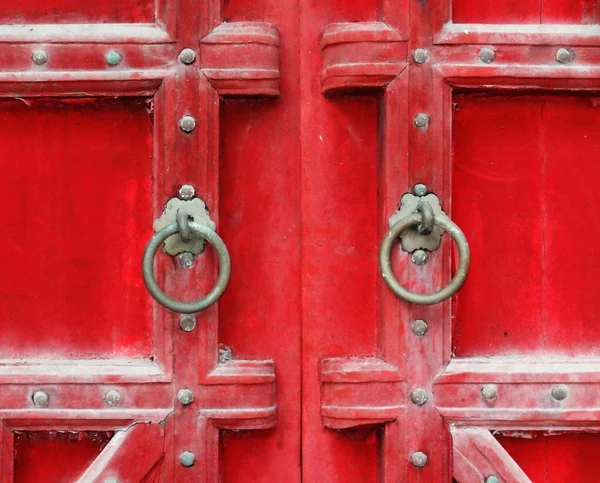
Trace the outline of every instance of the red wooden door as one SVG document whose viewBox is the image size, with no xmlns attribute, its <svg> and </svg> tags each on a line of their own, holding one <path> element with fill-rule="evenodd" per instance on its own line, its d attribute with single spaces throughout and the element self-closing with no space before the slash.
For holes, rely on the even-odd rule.
<svg viewBox="0 0 600 483">
<path fill-rule="evenodd" d="M 598 153 L 600 152 L 597 88 L 600 88 L 598 10 L 593 1 L 511 0 L 378 0 L 305 3 L 302 45 L 313 49 L 303 53 L 303 461 L 305 482 L 599 482 L 599 325 L 595 322 L 599 303 L 595 288 L 600 266 L 592 239 L 598 228 Z M 391 220 L 393 226 L 412 215 L 413 239 L 427 209 L 415 216 L 419 195 L 435 193 L 447 217 L 436 211 L 434 219 L 453 220 L 470 243 L 470 271 L 465 285 L 452 298 L 432 305 L 418 305 L 396 298 L 378 270 L 378 250 L 390 229 L 390 220 L 403 198 L 404 212 Z M 401 286 L 416 293 L 433 293 L 449 283 L 462 259 L 450 237 L 444 234 L 441 248 L 413 255 L 402 250 L 395 235 L 391 237 L 392 270 Z M 467 255 L 460 233 L 447 223 Z"/>
<path fill-rule="evenodd" d="M 3 1 L 0 5 L 0 198 L 3 206 L 0 279 L 0 436 L 2 445 L 1 482 L 136 482 L 299 481 L 300 475 L 299 141 L 296 132 L 280 121 L 298 111 L 296 78 L 291 70 L 280 77 L 279 59 L 285 52 L 297 64 L 297 18 L 281 10 L 277 1 L 231 1 L 222 6 L 220 0 Z M 181 219 L 175 230 L 192 229 L 192 241 L 180 246 L 176 257 L 163 252 L 161 248 L 149 262 L 158 284 L 171 297 L 187 303 L 205 296 L 220 275 L 221 288 L 228 288 L 219 301 L 192 315 L 169 311 L 151 299 L 142 277 L 142 254 L 153 233 L 153 225 L 170 201 L 196 210 Z M 211 247 L 193 257 L 190 250 L 199 251 L 198 230 L 190 221 L 203 225 L 204 237 L 223 242 L 219 260 Z M 176 222 L 175 213 L 155 225 L 157 229 Z M 231 278 L 226 277 L 226 250 L 231 265 Z M 288 38 L 281 42 L 279 30 L 287 30 Z M 278 96 L 287 89 L 289 102 Z M 269 136 L 273 143 L 254 142 Z"/>
</svg>

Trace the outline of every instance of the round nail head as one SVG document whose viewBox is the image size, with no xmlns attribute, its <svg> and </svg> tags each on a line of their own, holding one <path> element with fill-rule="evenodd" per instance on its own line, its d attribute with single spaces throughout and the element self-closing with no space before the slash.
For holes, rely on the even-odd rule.
<svg viewBox="0 0 600 483">
<path fill-rule="evenodd" d="M 423 266 L 427 263 L 429 255 L 428 254 L 426 250 L 419 249 L 412 253 L 412 261 L 415 265 L 419 266 Z"/>
<path fill-rule="evenodd" d="M 45 64 L 48 60 L 48 56 L 47 52 L 41 49 L 38 49 L 33 52 L 32 57 L 32 61 L 37 65 L 41 65 Z"/>
<path fill-rule="evenodd" d="M 411 399 L 414 404 L 419 406 L 423 406 L 428 400 L 428 394 L 426 390 L 421 388 L 416 388 L 411 394 Z"/>
<path fill-rule="evenodd" d="M 425 49 L 421 48 L 417 48 L 413 53 L 413 58 L 414 62 L 418 64 L 422 64 L 426 63 L 429 59 L 429 52 Z"/>
<path fill-rule="evenodd" d="M 190 332 L 194 330 L 196 327 L 196 318 L 192 315 L 182 315 L 180 321 L 180 326 L 182 330 L 186 332 Z"/>
<path fill-rule="evenodd" d="M 422 183 L 418 183 L 414 186 L 413 190 L 416 196 L 423 196 L 427 195 L 428 191 L 428 189 L 426 185 Z"/>
<path fill-rule="evenodd" d="M 48 404 L 49 402 L 49 396 L 46 392 L 42 391 L 37 391 L 33 394 L 32 399 L 33 401 L 36 406 L 44 406 Z"/>
<path fill-rule="evenodd" d="M 196 54 L 194 50 L 190 48 L 185 48 L 180 52 L 179 57 L 180 62 L 187 65 L 192 64 L 195 60 L 196 58 Z"/>
<path fill-rule="evenodd" d="M 420 337 L 424 336 L 428 330 L 428 324 L 422 319 L 418 319 L 414 321 L 413 320 L 411 327 L 412 330 L 414 334 Z"/>
<path fill-rule="evenodd" d="M 556 51 L 556 56 L 555 54 L 556 61 L 562 64 L 570 63 L 573 59 L 573 55 L 571 51 L 565 48 L 561 48 Z"/>
<path fill-rule="evenodd" d="M 422 468 L 427 465 L 428 461 L 428 458 L 426 454 L 420 451 L 417 451 L 411 455 L 411 461 L 412 465 L 418 468 Z"/>
<path fill-rule="evenodd" d="M 495 59 L 495 53 L 493 49 L 486 47 L 485 47 L 480 50 L 479 55 L 479 59 L 483 62 L 487 64 L 488 64 L 492 63 Z"/>
<path fill-rule="evenodd" d="M 192 132 L 195 128 L 196 127 L 196 123 L 195 118 L 189 115 L 185 115 L 179 120 L 180 129 L 185 132 L 188 133 Z"/>
<path fill-rule="evenodd" d="M 488 384 L 484 385 L 481 391 L 482 396 L 484 400 L 492 400 L 496 398 L 497 396 L 497 386 L 492 384 Z"/>
<path fill-rule="evenodd" d="M 121 400 L 121 395 L 118 391 L 114 390 L 110 390 L 105 394 L 104 399 L 106 404 L 110 406 L 116 406 L 120 404 Z"/>
<path fill-rule="evenodd" d="M 568 392 L 566 386 L 562 385 L 556 385 L 552 388 L 551 393 L 552 396 L 555 400 L 560 401 L 564 400 L 567 396 Z"/>
<path fill-rule="evenodd" d="M 115 66 L 119 64 L 123 58 L 123 57 L 119 52 L 113 51 L 111 51 L 107 53 L 106 52 L 105 59 L 108 65 Z"/>
<path fill-rule="evenodd" d="M 186 406 L 190 404 L 194 401 L 194 395 L 192 391 L 188 389 L 182 389 L 178 392 L 177 397 L 178 401 L 183 405 Z"/>
<path fill-rule="evenodd" d="M 189 451 L 185 451 L 180 454 L 180 462 L 182 466 L 187 467 L 191 467 L 194 465 L 195 461 L 195 454 Z"/>
<path fill-rule="evenodd" d="M 417 128 L 423 129 L 427 128 L 430 122 L 430 118 L 427 114 L 423 113 L 419 113 L 415 116 L 414 121 L 414 123 Z"/>
</svg>

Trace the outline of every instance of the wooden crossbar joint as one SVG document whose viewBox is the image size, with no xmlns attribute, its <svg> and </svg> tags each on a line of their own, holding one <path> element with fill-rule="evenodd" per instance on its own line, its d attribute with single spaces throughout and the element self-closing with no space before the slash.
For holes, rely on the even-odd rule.
<svg viewBox="0 0 600 483">
<path fill-rule="evenodd" d="M 280 39 L 278 29 L 272 24 L 260 22 L 233 22 L 221 24 L 201 40 L 201 53 L 202 71 L 221 95 L 252 96 L 278 96 L 280 80 L 279 57 Z"/>
<path fill-rule="evenodd" d="M 321 411 L 324 426 L 333 429 L 345 429 L 378 424 L 394 421 L 404 409 L 400 375 L 398 369 L 384 361 L 376 358 L 331 358 L 322 361 L 321 366 L 322 400 Z"/>
<path fill-rule="evenodd" d="M 321 82 L 322 92 L 326 94 L 344 90 L 382 88 L 391 82 L 406 66 L 407 47 L 400 33 L 395 29 L 382 22 L 358 22 L 356 23 L 339 23 L 331 24 L 325 29 L 320 43 L 323 59 L 323 68 L 321 74 Z"/>
</svg>

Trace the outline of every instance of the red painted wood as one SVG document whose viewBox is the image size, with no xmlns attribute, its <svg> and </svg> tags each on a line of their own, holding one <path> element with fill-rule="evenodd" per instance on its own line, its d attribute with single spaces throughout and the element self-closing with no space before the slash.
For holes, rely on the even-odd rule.
<svg viewBox="0 0 600 483">
<path fill-rule="evenodd" d="M 17 3 L 9 2 L 3 3 L 0 7 L 0 23 L 7 23 L 33 24 L 42 23 L 50 24 L 55 23 L 67 24 L 72 23 L 93 23 L 100 22 L 123 23 L 150 23 L 154 21 L 155 0 L 126 0 L 118 2 L 107 1 L 103 2 L 82 2 L 78 0 L 58 0 L 50 2 L 43 0 L 24 0 Z"/>
<path fill-rule="evenodd" d="M 113 436 L 109 432 L 50 432 L 34 431 L 32 432 L 19 432 L 15 434 L 14 448 L 15 470 L 14 483 L 41 481 L 52 481 L 58 483 L 68 483 L 76 480 L 105 447 Z"/>
</svg>

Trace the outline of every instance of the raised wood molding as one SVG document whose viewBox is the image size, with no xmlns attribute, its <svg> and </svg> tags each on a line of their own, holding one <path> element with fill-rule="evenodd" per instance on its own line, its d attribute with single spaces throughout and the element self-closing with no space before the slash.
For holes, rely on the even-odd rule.
<svg viewBox="0 0 600 483">
<path fill-rule="evenodd" d="M 201 40 L 200 54 L 202 62 L 202 71 L 221 95 L 268 96 L 279 96 L 280 73 L 279 66 L 279 51 L 280 39 L 278 29 L 271 24 L 260 22 L 235 22 L 221 24 Z"/>
<path fill-rule="evenodd" d="M 490 476 L 494 475 L 501 481 L 505 483 L 531 483 L 531 481 L 488 430 L 482 429 L 460 429 L 452 428 L 451 432 L 453 444 L 452 456 L 453 462 L 453 477 L 460 483 L 482 483 Z"/>
<path fill-rule="evenodd" d="M 379 88 L 386 86 L 406 67 L 406 46 L 399 31 L 382 22 L 358 22 L 356 23 L 340 23 L 330 24 L 324 32 L 320 44 L 323 57 L 323 68 L 321 74 L 321 85 L 323 93 L 331 93 L 336 91 L 352 89 Z"/>
<path fill-rule="evenodd" d="M 401 379 L 398 369 L 384 361 L 376 358 L 331 358 L 322 361 L 321 366 L 322 400 L 321 412 L 324 425 L 332 429 L 344 429 L 390 422 L 398 418 L 404 409 Z"/>
</svg>

